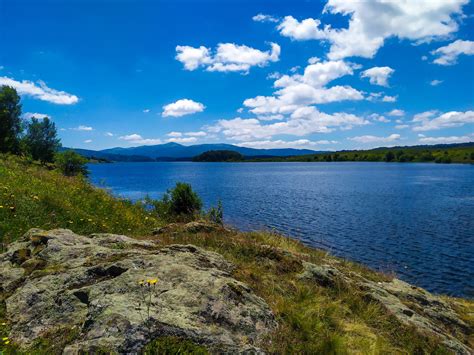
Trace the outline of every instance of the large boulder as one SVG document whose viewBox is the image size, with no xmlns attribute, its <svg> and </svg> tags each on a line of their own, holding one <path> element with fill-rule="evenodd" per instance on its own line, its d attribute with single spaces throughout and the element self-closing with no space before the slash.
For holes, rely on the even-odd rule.
<svg viewBox="0 0 474 355">
<path fill-rule="evenodd" d="M 273 314 L 263 299 L 256 296 L 249 287 L 232 277 L 233 266 L 218 254 L 206 251 L 192 245 L 173 245 L 160 249 L 153 242 L 141 241 L 118 235 L 96 234 L 88 237 L 75 234 L 71 230 L 58 229 L 50 231 L 32 230 L 26 234 L 23 240 L 11 244 L 6 252 L 0 255 L 0 284 L 11 329 L 10 339 L 26 350 L 35 340 L 65 328 L 77 330 L 64 351 L 68 353 L 94 352 L 101 349 L 122 353 L 137 353 L 150 341 L 160 336 L 174 336 L 183 337 L 217 351 L 258 350 L 259 339 L 277 326 Z M 140 280 L 159 279 L 155 285 L 139 285 Z M 144 292 L 148 297 L 143 300 Z"/>
</svg>

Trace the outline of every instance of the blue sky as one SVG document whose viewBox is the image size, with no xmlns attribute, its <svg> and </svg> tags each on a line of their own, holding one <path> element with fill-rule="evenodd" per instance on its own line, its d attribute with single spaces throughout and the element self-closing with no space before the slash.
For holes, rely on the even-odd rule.
<svg viewBox="0 0 474 355">
<path fill-rule="evenodd" d="M 338 0 L 318 1 L 215 1 L 47 0 L 0 0 L 0 83 L 15 86 L 22 96 L 24 117 L 49 115 L 56 123 L 64 146 L 93 149 L 173 142 L 188 144 L 224 142 L 258 148 L 290 147 L 320 150 L 474 141 L 474 6 L 466 0 L 395 1 L 381 0 L 354 2 Z"/>
</svg>

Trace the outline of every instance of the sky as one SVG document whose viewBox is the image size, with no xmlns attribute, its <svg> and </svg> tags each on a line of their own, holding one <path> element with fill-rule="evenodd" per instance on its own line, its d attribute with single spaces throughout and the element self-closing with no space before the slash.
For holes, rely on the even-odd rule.
<svg viewBox="0 0 474 355">
<path fill-rule="evenodd" d="M 56 123 L 63 146 L 90 149 L 137 146 L 174 142 L 187 145 L 205 143 L 227 143 L 256 148 L 305 148 L 317 150 L 360 149 L 384 146 L 467 142 L 474 141 L 474 5 L 467 0 L 376 0 L 358 1 L 336 0 L 240 0 L 153 0 L 0 0 L 0 85 L 14 86 L 22 97 L 24 120 L 48 116 Z"/>
</svg>

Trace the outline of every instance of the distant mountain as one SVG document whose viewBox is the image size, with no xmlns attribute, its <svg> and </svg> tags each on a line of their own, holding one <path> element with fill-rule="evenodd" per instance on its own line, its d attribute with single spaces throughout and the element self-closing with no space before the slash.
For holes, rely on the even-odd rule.
<svg viewBox="0 0 474 355">
<path fill-rule="evenodd" d="M 147 162 L 154 161 L 156 160 L 145 156 L 127 155 L 113 154 L 105 153 L 101 151 L 97 151 L 77 148 L 67 148 L 63 147 L 58 150 L 62 151 L 73 150 L 77 153 L 85 157 L 90 158 L 107 159 L 105 160 L 120 162 Z"/>
<path fill-rule="evenodd" d="M 112 148 L 99 151 L 99 153 L 132 156 L 143 156 L 158 160 L 183 160 L 192 158 L 207 151 L 216 150 L 226 150 L 235 151 L 247 157 L 267 156 L 282 157 L 297 155 L 312 154 L 316 153 L 316 151 L 305 149 L 294 149 L 290 148 L 272 149 L 258 149 L 242 147 L 229 144 L 205 144 L 186 146 L 176 143 L 169 143 L 158 145 L 133 147 L 129 148 Z"/>
</svg>

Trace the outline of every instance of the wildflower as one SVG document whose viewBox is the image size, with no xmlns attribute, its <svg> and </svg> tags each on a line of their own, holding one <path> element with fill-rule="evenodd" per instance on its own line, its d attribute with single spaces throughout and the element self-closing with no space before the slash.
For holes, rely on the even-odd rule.
<svg viewBox="0 0 474 355">
<path fill-rule="evenodd" d="M 3 326 L 6 326 L 6 322 L 4 322 L 0 324 Z"/>
<path fill-rule="evenodd" d="M 38 200 L 39 200 L 39 197 L 35 195 L 34 197 L 33 195 L 33 199 Z"/>
<path fill-rule="evenodd" d="M 11 342 L 8 340 L 3 343 L 6 345 L 7 345 Z"/>
<path fill-rule="evenodd" d="M 88 221 L 91 222 L 92 222 L 92 219 L 89 218 Z"/>
<path fill-rule="evenodd" d="M 73 221 L 68 221 L 69 224 L 73 224 Z"/>
<path fill-rule="evenodd" d="M 144 284 L 144 281 L 142 280 L 137 283 L 141 286 Z"/>
<path fill-rule="evenodd" d="M 3 208 L 3 205 L 0 205 L 0 208 Z"/>
<path fill-rule="evenodd" d="M 152 285 L 156 284 L 158 280 L 156 279 L 148 279 L 147 282 L 148 284 Z"/>
<path fill-rule="evenodd" d="M 7 341 L 8 339 L 8 337 L 3 337 L 2 339 L 3 341 Z"/>
</svg>

